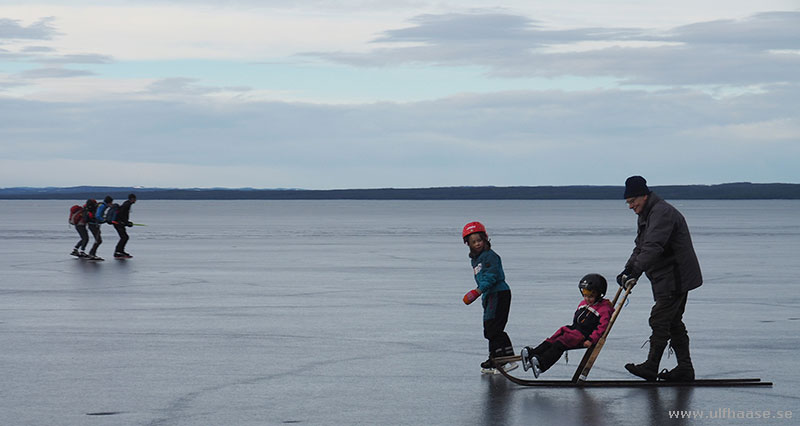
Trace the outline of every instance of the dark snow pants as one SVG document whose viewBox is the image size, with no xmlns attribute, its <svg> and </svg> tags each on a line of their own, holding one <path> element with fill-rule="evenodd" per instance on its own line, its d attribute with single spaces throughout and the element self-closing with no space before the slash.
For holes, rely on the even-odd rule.
<svg viewBox="0 0 800 426">
<path fill-rule="evenodd" d="M 88 227 L 91 232 L 93 236 L 95 241 L 89 253 L 91 255 L 96 255 L 97 249 L 102 243 L 101 233 L 100 229 L 100 225 L 93 224 L 89 224 Z"/>
<path fill-rule="evenodd" d="M 120 239 L 115 249 L 115 253 L 124 253 L 125 247 L 129 239 L 126 228 L 125 224 L 115 223 L 114 227 L 118 234 Z"/>
<path fill-rule="evenodd" d="M 75 246 L 76 249 L 80 249 L 82 252 L 86 248 L 89 239 L 86 225 L 74 225 L 81 239 L 78 242 Z"/>
<path fill-rule="evenodd" d="M 511 294 L 510 290 L 507 290 L 489 294 L 483 299 L 484 317 L 483 325 L 484 329 L 484 337 L 488 340 L 489 346 L 489 357 L 511 356 L 515 354 L 513 348 L 510 338 L 504 330 L 507 323 L 510 309 L 511 298 Z"/>
</svg>

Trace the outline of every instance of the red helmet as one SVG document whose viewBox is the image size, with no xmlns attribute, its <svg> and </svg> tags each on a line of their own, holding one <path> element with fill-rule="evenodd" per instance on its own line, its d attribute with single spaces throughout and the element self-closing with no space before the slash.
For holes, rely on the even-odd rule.
<svg viewBox="0 0 800 426">
<path fill-rule="evenodd" d="M 484 225 L 479 222 L 475 221 L 466 224 L 463 229 L 462 234 L 462 238 L 465 238 L 471 234 L 481 232 L 486 233 L 486 229 Z"/>
</svg>

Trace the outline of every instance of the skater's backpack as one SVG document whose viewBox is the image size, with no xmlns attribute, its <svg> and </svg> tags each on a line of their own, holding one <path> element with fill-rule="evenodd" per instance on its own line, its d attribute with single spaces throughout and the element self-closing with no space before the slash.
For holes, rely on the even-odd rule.
<svg viewBox="0 0 800 426">
<path fill-rule="evenodd" d="M 83 211 L 83 207 L 79 205 L 73 205 L 70 209 L 69 217 L 67 222 L 71 225 L 75 225 L 80 222 L 80 215 L 81 215 Z"/>
<path fill-rule="evenodd" d="M 111 223 L 115 221 L 116 221 L 117 213 L 119 209 L 119 204 L 115 203 L 114 203 L 106 207 L 105 214 L 105 220 L 107 223 Z"/>
<path fill-rule="evenodd" d="M 107 214 L 109 209 L 109 205 L 107 203 L 103 202 L 98 205 L 95 215 L 96 219 L 98 223 L 109 223 L 111 222 L 107 220 Z"/>
</svg>

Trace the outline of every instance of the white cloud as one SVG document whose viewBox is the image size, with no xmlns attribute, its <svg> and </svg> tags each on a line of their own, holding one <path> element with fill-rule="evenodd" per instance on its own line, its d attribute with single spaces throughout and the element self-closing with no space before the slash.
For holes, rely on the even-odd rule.
<svg viewBox="0 0 800 426">
<path fill-rule="evenodd" d="M 237 1 L 231 2 L 127 1 L 22 3 L 0 0 L 0 49 L 0 176 L 4 186 L 96 184 L 82 169 L 114 174 L 112 185 L 300 187 L 309 188 L 472 185 L 619 184 L 627 172 L 618 164 L 648 164 L 648 177 L 663 183 L 711 183 L 729 180 L 800 181 L 795 171 L 800 137 L 798 14 L 781 1 L 676 3 L 630 2 L 509 2 L 499 7 L 473 1 L 407 2 L 345 0 L 341 2 Z"/>
<path fill-rule="evenodd" d="M 705 140 L 724 141 L 730 152 L 740 152 L 740 148 L 757 146 L 761 148 L 765 148 L 764 144 L 779 144 L 784 143 L 790 146 L 797 146 L 796 150 L 800 152 L 800 117 L 794 117 L 757 122 L 739 123 L 734 123 L 723 125 L 715 125 L 688 130 L 682 133 L 686 136 L 696 140 Z M 729 149 L 733 147 L 738 149 Z"/>
<path fill-rule="evenodd" d="M 800 12 L 773 12 L 758 14 L 742 20 L 715 21 L 684 26 L 661 33 L 642 28 L 584 28 L 553 30 L 545 28 L 538 22 L 517 15 L 503 14 L 464 14 L 426 15 L 415 18 L 411 26 L 386 32 L 375 40 L 383 46 L 366 53 L 340 52 L 315 54 L 321 58 L 357 66 L 392 66 L 411 63 L 419 64 L 461 66 L 486 66 L 490 68 L 489 75 L 499 77 L 551 77 L 566 75 L 615 77 L 622 83 L 645 85 L 750 85 L 764 83 L 796 81 L 800 62 L 800 56 L 775 54 L 773 50 L 800 49 Z M 577 44 L 580 49 L 569 49 L 570 44 Z M 394 42 L 404 44 L 399 47 L 391 47 Z"/>
<path fill-rule="evenodd" d="M 44 68 L 28 70 L 21 73 L 20 77 L 24 79 L 58 78 L 62 78 L 81 77 L 89 75 L 93 75 L 93 73 L 88 71 L 68 69 L 57 67 L 52 67 L 50 68 Z"/>
<path fill-rule="evenodd" d="M 243 10 L 210 6 L 188 8 L 175 5 L 101 6 L 32 6 L 5 8 L 6 13 L 29 20 L 38 19 L 42 16 L 55 16 L 47 22 L 62 34 L 47 43 L 63 54 L 83 54 L 100 51 L 118 60 L 155 60 L 193 58 L 245 60 L 250 61 L 285 57 L 302 50 L 353 48 L 357 49 L 389 24 L 402 22 L 396 17 L 379 13 L 355 16 L 315 14 L 304 11 L 252 9 Z"/>
<path fill-rule="evenodd" d="M 651 163 L 654 170 L 675 171 L 677 167 L 700 171 L 706 158 L 719 158 L 716 152 L 725 146 L 740 154 L 725 158 L 725 166 L 747 174 L 746 163 L 758 159 L 780 165 L 775 170 L 744 176 L 740 180 L 764 181 L 786 170 L 800 133 L 797 123 L 798 87 L 780 87 L 754 94 L 716 98 L 697 91 L 516 92 L 460 96 L 433 101 L 399 104 L 325 105 L 273 102 L 225 103 L 191 98 L 169 101 L 107 101 L 84 104 L 0 100 L 3 119 L 0 140 L 10 142 L 0 147 L 0 158 L 31 162 L 40 157 L 45 144 L 56 140 L 67 149 L 46 149 L 53 157 L 71 161 L 119 161 L 124 158 L 133 168 L 146 163 L 183 164 L 184 170 L 197 170 L 196 180 L 220 180 L 195 186 L 235 186 L 290 187 L 352 187 L 484 184 L 513 185 L 540 184 L 612 184 L 620 178 L 612 165 L 625 161 Z M 781 139 L 782 149 L 762 150 L 764 142 Z M 153 178 L 174 182 L 179 178 L 154 172 Z M 237 177 L 224 171 L 240 169 L 247 171 Z M 263 183 L 250 181 L 263 170 Z M 686 172 L 679 179 L 703 175 Z M 749 137 L 732 138 L 746 129 Z M 475 174 L 474 165 L 480 164 L 482 172 Z M 276 170 L 291 178 L 279 179 Z"/>
<path fill-rule="evenodd" d="M 208 166 L 174 163 L 137 162 L 110 160 L 60 159 L 12 161 L 0 159 L 0 180 L 9 188 L 17 185 L 34 186 L 72 186 L 89 185 L 167 187 L 242 187 L 242 182 L 252 182 L 255 186 L 268 187 L 277 182 L 291 182 L 294 177 L 293 171 L 286 168 L 250 167 L 246 166 Z M 17 176 L 29 174 L 30 170 L 47 170 L 47 174 L 43 173 L 26 178 L 22 184 Z M 170 182 L 169 186 L 163 183 Z"/>
<path fill-rule="evenodd" d="M 28 25 L 23 24 L 18 19 L 0 18 L 0 43 L 11 40 L 47 40 L 52 38 L 56 33 L 52 25 L 53 17 L 46 17 L 40 18 L 36 21 Z"/>
</svg>

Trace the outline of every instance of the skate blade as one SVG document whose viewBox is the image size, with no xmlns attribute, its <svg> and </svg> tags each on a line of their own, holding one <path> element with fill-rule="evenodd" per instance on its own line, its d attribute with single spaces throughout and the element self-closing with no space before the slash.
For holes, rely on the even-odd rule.
<svg viewBox="0 0 800 426">
<path fill-rule="evenodd" d="M 519 364 L 515 362 L 513 363 L 508 363 L 504 364 L 501 368 L 506 372 L 509 372 L 514 370 L 518 368 Z M 486 374 L 503 374 L 496 368 L 481 368 L 481 373 Z"/>
</svg>

